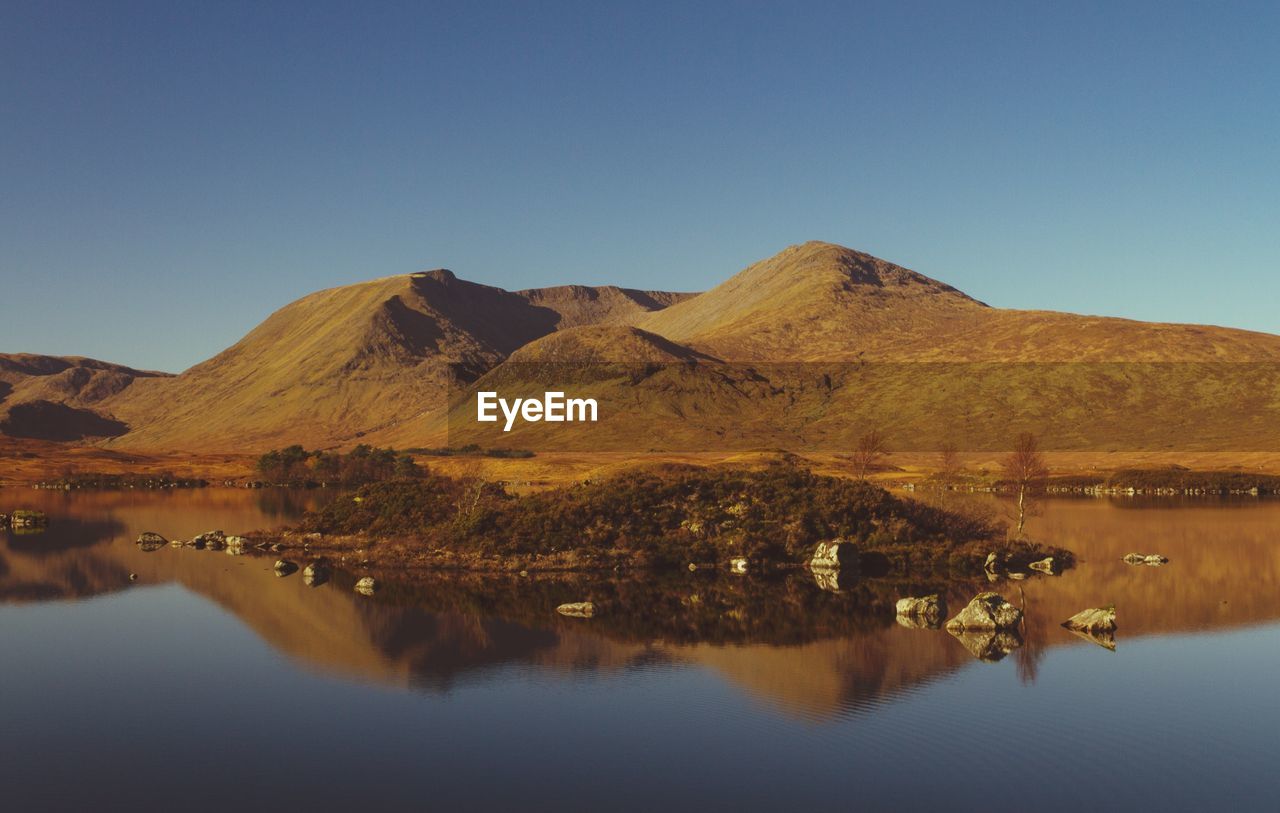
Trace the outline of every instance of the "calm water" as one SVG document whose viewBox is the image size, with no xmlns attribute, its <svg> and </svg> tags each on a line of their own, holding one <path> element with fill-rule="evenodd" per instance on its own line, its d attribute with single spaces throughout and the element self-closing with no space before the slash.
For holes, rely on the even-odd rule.
<svg viewBox="0 0 1280 813">
<path fill-rule="evenodd" d="M 999 583 L 993 588 L 1028 608 L 1023 645 L 1007 653 L 939 631 L 906 629 L 893 622 L 892 603 L 902 593 L 944 588 L 954 610 L 985 585 L 863 581 L 829 593 L 805 578 L 766 580 L 699 573 L 636 582 L 455 577 L 358 597 L 345 574 L 318 588 L 272 574 L 272 560 L 169 547 L 147 554 L 132 543 L 143 529 L 183 537 L 216 527 L 235 532 L 283 523 L 303 509 L 309 495 L 214 490 L 180 493 L 55 493 L 0 489 L 0 507 L 39 506 L 55 517 L 45 534 L 0 537 L 0 783 L 4 809 L 260 809 L 598 809 L 1276 810 L 1280 787 L 1273 759 L 1280 741 L 1280 502 L 1150 507 L 1100 501 L 1054 501 L 1031 526 L 1034 533 L 1077 551 L 1083 563 L 1063 576 Z M 1115 603 L 1121 626 L 1114 652 L 1058 628 L 1080 608 Z M 584 598 L 598 600 L 603 612 L 591 621 L 559 618 L 556 603 Z M 1118 559 L 1131 549 L 1170 556 L 1165 568 L 1129 567 Z"/>
</svg>

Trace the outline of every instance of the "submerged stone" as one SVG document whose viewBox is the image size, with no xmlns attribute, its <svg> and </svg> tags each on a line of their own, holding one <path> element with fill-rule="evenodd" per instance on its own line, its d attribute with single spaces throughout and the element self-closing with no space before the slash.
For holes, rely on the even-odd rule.
<svg viewBox="0 0 1280 813">
<path fill-rule="evenodd" d="M 355 591 L 364 595 L 373 595 L 376 589 L 376 580 L 372 577 L 366 576 L 358 580 L 354 587 Z"/>
</svg>

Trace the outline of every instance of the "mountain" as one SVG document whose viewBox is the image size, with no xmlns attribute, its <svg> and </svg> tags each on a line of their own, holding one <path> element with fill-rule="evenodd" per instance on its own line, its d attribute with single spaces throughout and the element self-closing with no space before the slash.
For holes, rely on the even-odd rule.
<svg viewBox="0 0 1280 813">
<path fill-rule="evenodd" d="M 1020 427 L 1050 435 L 1063 447 L 1170 448 L 1190 437 L 1216 448 L 1255 449 L 1271 429 L 1280 391 L 1280 336 L 1224 328 L 994 308 L 930 277 L 836 244 L 811 242 L 786 248 L 700 295 L 578 285 L 514 291 L 464 281 L 445 269 L 385 278 L 314 293 L 283 307 L 229 349 L 175 377 L 81 359 L 10 356 L 0 370 L 0 407 L 6 411 L 3 432 L 66 440 L 102 438 L 113 447 L 162 451 L 256 450 L 295 443 L 319 448 L 366 442 L 418 447 L 465 441 L 544 448 L 545 436 L 525 431 L 470 438 L 465 397 L 478 386 L 528 393 L 573 385 L 627 419 L 576 433 L 577 441 L 598 449 L 849 448 L 852 433 L 886 425 L 925 444 L 958 437 L 981 446 Z M 583 380 L 585 365 L 618 364 L 595 369 Z"/>
<path fill-rule="evenodd" d="M 121 394 L 137 380 L 165 378 L 166 374 L 140 370 L 82 357 L 61 357 L 27 354 L 0 354 L 0 433 L 13 437 L 65 441 L 118 436 L 127 431 L 127 426 L 96 409 L 99 404 Z"/>
<path fill-rule="evenodd" d="M 1217 327 L 1154 323 L 1051 312 L 992 308 L 941 282 L 861 252 L 825 242 L 810 242 L 787 248 L 775 256 L 755 264 L 707 292 L 636 320 L 637 326 L 722 359 L 734 361 L 927 361 L 1018 362 L 1087 361 L 1280 361 L 1280 336 Z"/>
<path fill-rule="evenodd" d="M 131 428 L 120 442 L 131 447 L 160 449 L 259 448 L 294 442 L 315 446 L 371 442 L 425 443 L 435 439 L 450 386 L 469 382 L 533 340 L 568 327 L 625 322 L 684 298 L 686 294 L 607 287 L 565 286 L 512 292 L 459 279 L 451 271 L 440 270 L 390 277 L 313 293 L 280 309 L 229 349 L 173 378 L 147 382 L 111 402 L 113 416 Z"/>
</svg>

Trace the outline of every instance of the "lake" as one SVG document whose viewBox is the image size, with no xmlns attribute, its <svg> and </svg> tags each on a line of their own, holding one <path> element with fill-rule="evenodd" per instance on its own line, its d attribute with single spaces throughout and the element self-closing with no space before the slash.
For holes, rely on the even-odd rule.
<svg viewBox="0 0 1280 813">
<path fill-rule="evenodd" d="M 43 534 L 0 533 L 0 785 L 7 810 L 298 808 L 489 810 L 821 809 L 915 810 L 1275 810 L 1280 787 L 1273 756 L 1280 741 L 1280 501 L 1051 500 L 1028 527 L 1036 537 L 1075 550 L 1081 563 L 1061 576 L 962 583 L 868 579 L 825 590 L 805 573 L 776 579 L 701 572 L 637 579 L 453 576 L 383 586 L 373 598 L 354 593 L 349 573 L 314 587 L 273 573 L 273 558 L 169 547 L 147 553 L 133 543 L 143 530 L 181 538 L 218 527 L 230 533 L 284 524 L 322 497 L 320 492 L 205 490 L 170 492 L 58 492 L 0 489 L 0 508 L 39 507 L 53 519 Z M 899 595 L 943 590 L 953 613 L 983 589 L 994 589 L 1027 611 L 1019 646 L 899 626 L 891 607 Z M 1120 618 L 1114 651 L 1058 626 L 1080 609 L 1111 604 Z M 589 597 L 601 608 L 592 620 L 560 617 L 555 604 Z M 1128 551 L 1166 554 L 1165 567 L 1129 566 L 1119 560 Z"/>
</svg>

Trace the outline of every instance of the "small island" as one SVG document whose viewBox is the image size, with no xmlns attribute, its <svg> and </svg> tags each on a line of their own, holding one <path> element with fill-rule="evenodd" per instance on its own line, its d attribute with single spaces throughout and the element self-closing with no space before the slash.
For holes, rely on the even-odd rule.
<svg viewBox="0 0 1280 813">
<path fill-rule="evenodd" d="M 730 466 L 657 465 L 524 495 L 513 494 L 500 484 L 476 478 L 447 477 L 424 470 L 417 477 L 370 483 L 308 515 L 297 526 L 253 535 L 260 547 L 380 569 L 444 569 L 517 572 L 662 569 L 693 566 L 777 569 L 808 565 L 819 547 L 835 542 L 858 555 L 841 554 L 841 565 L 853 557 L 863 573 L 953 572 L 964 575 L 980 573 L 993 556 L 1007 569 L 1026 569 L 1033 562 L 1050 557 L 1061 567 L 1071 566 L 1070 551 L 1007 536 L 1007 530 L 987 516 L 940 508 L 894 494 L 868 482 L 816 474 L 793 460 L 785 459 L 755 469 Z"/>
</svg>

